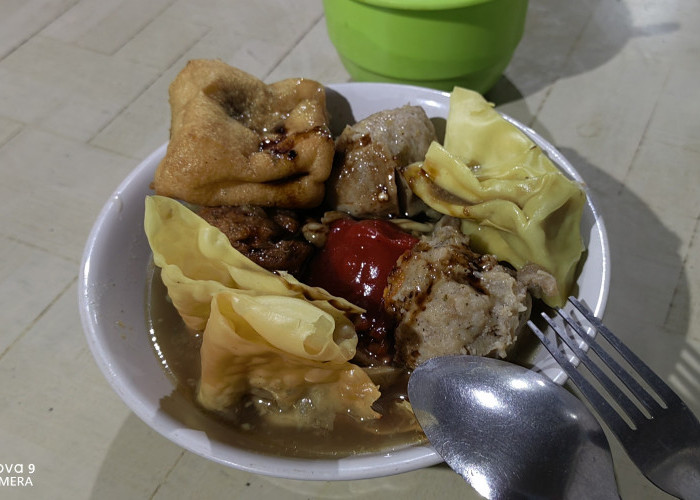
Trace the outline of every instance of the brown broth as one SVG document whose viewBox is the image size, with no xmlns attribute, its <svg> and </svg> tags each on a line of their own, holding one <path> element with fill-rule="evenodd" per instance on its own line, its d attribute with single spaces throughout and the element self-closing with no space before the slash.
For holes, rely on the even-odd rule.
<svg viewBox="0 0 700 500">
<path fill-rule="evenodd" d="M 169 299 L 167 291 L 160 278 L 160 270 L 152 264 L 148 268 L 146 321 L 155 353 L 166 372 L 174 380 L 176 387 L 173 392 L 185 397 L 195 408 L 192 413 L 199 413 L 192 421 L 201 422 L 201 415 L 217 422 L 215 438 L 227 443 L 262 453 L 307 458 L 334 458 L 363 453 L 384 452 L 402 448 L 427 441 L 412 413 L 402 409 L 402 403 L 406 398 L 408 373 L 383 368 L 371 369 L 367 372 L 380 387 L 382 395 L 373 408 L 383 415 L 381 419 L 359 423 L 346 415 L 337 415 L 332 431 L 301 429 L 291 426 L 276 425 L 258 414 L 248 399 L 224 414 L 207 412 L 196 404 L 196 392 L 200 371 L 199 347 L 201 343 L 201 334 L 187 328 Z M 168 397 L 160 404 L 164 407 L 170 404 Z"/>
</svg>

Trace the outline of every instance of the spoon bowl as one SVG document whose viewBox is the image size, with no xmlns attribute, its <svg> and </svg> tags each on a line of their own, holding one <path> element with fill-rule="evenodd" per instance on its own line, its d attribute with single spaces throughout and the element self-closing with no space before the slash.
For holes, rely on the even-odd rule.
<svg viewBox="0 0 700 500">
<path fill-rule="evenodd" d="M 542 375 L 517 365 L 496 359 L 470 356 L 445 356 L 431 359 L 420 365 L 409 378 L 408 393 L 415 414 L 426 435 L 440 456 L 480 494 L 487 498 L 618 498 L 609 444 L 599 423 L 583 403 L 568 391 Z"/>
</svg>

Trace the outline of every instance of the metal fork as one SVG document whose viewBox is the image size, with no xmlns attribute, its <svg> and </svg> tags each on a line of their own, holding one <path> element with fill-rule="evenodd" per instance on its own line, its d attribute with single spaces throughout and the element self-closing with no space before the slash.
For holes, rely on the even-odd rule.
<svg viewBox="0 0 700 500">
<path fill-rule="evenodd" d="M 557 335 L 605 389 L 608 395 L 627 416 L 627 421 L 601 393 L 580 373 L 560 347 L 550 339 L 530 320 L 528 325 L 618 439 L 630 458 L 647 478 L 664 491 L 682 499 L 700 499 L 700 422 L 675 392 L 622 342 L 583 304 L 571 296 L 568 301 L 583 315 L 589 325 L 587 328 L 570 314 L 560 309 L 555 311 L 564 321 L 554 319 L 545 313 L 541 314 Z M 591 327 L 595 329 L 637 373 L 640 379 L 656 393 L 656 397 L 595 341 Z M 627 394 L 579 346 L 578 338 L 590 347 L 608 368 L 610 372 L 628 388 Z M 636 405 L 628 395 L 638 400 Z"/>
</svg>

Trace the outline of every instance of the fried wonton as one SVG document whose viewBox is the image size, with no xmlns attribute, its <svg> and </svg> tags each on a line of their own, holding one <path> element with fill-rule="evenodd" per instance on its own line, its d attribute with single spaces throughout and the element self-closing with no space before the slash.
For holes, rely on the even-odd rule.
<svg viewBox="0 0 700 500">
<path fill-rule="evenodd" d="M 217 60 L 191 60 L 170 85 L 171 127 L 167 153 L 157 169 L 153 185 L 156 193 L 200 205 L 252 205 L 291 208 L 309 208 L 318 205 L 324 198 L 324 183 L 330 174 L 334 151 L 334 144 L 329 130 L 324 87 L 315 81 L 304 79 L 288 79 L 268 85 L 255 77 Z"/>
</svg>

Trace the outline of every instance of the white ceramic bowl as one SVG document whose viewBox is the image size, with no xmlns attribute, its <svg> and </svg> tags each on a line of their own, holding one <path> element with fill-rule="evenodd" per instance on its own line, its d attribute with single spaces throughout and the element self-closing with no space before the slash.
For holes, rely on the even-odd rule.
<svg viewBox="0 0 700 500">
<path fill-rule="evenodd" d="M 79 304 L 84 330 L 96 362 L 113 388 L 135 414 L 164 437 L 197 454 L 223 464 L 250 472 L 287 478 L 316 480 L 357 479 L 384 476 L 413 470 L 439 463 L 441 459 L 430 446 L 410 446 L 397 451 L 352 456 L 338 459 L 305 459 L 269 456 L 251 452 L 214 437 L 227 431 L 219 423 L 206 417 L 174 389 L 173 380 L 167 376 L 154 352 L 145 318 L 145 300 L 147 272 L 151 254 L 143 229 L 144 198 L 151 193 L 149 186 L 156 168 L 166 149 L 164 144 L 132 171 L 106 202 L 90 234 L 84 252 L 79 285 Z M 374 112 L 410 104 L 423 106 L 430 118 L 446 119 L 450 94 L 428 89 L 390 84 L 366 83 L 350 83 L 328 86 L 328 105 L 334 133 L 339 133 L 344 124 L 361 119 Z M 598 315 L 602 314 L 607 297 L 609 280 L 609 254 L 603 222 L 589 195 L 581 229 L 588 252 L 578 283 L 579 295 Z M 550 144 L 528 128 L 508 118 L 532 138 L 564 172 L 576 180 L 584 182 L 571 164 Z M 534 367 L 560 384 L 567 378 L 542 348 L 534 355 Z M 167 397 L 168 405 L 161 404 Z"/>
</svg>

